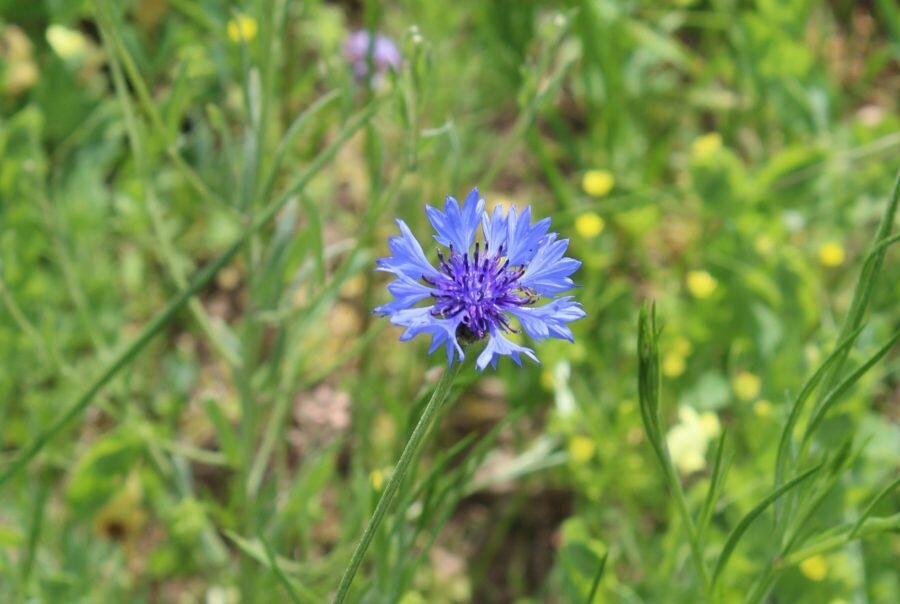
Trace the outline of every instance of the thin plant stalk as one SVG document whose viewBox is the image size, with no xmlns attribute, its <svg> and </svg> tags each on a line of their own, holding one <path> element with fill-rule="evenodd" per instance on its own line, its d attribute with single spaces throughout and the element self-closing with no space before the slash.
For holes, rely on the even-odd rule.
<svg viewBox="0 0 900 604">
<path fill-rule="evenodd" d="M 345 601 L 354 577 L 374 537 L 401 485 L 403 483 L 411 461 L 416 457 L 425 436 L 428 432 L 434 418 L 442 408 L 447 399 L 454 381 L 459 373 L 462 362 L 453 364 L 449 369 L 443 372 L 428 403 L 422 413 L 414 429 L 401 454 L 393 473 L 380 497 L 375 510 L 360 540 L 342 577 L 333 604 L 340 604 Z"/>
<path fill-rule="evenodd" d="M 658 339 L 659 331 L 656 324 L 655 307 L 651 305 L 649 309 L 645 305 L 640 311 L 638 331 L 639 371 L 639 396 L 642 418 L 649 441 L 660 464 L 670 492 L 674 498 L 688 537 L 690 556 L 696 570 L 706 601 L 712 600 L 711 583 L 704 562 L 702 546 L 698 538 L 698 532 L 689 509 L 684 491 L 670 456 L 662 431 L 659 402 L 660 381 Z"/>
</svg>

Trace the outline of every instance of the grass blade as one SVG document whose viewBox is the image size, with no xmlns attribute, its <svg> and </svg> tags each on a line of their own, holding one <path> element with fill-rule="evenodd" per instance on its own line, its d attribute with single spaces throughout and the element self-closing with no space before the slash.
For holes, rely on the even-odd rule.
<svg viewBox="0 0 900 604">
<path fill-rule="evenodd" d="M 268 170 L 268 175 L 264 181 L 264 185 L 261 191 L 261 198 L 266 198 L 272 191 L 280 168 L 289 149 L 297 136 L 314 116 L 341 96 L 341 91 L 333 90 L 321 96 L 311 105 L 299 114 L 291 124 L 278 145 Z"/>
<path fill-rule="evenodd" d="M 259 535 L 258 539 L 264 550 L 270 568 L 276 577 L 283 586 L 294 604 L 301 604 L 302 601 L 296 592 L 291 582 L 284 573 L 277 561 L 276 557 L 267 542 Z"/>
<path fill-rule="evenodd" d="M 775 479 L 774 488 L 779 488 L 784 481 L 790 454 L 790 445 L 794 429 L 806 402 L 822 380 L 828 369 L 844 351 L 848 350 L 855 342 L 862 329 L 861 325 L 837 346 L 807 381 L 794 401 L 787 423 L 782 431 L 776 458 Z M 775 508 L 776 520 L 779 516 L 780 505 L 776 504 Z"/>
<path fill-rule="evenodd" d="M 856 285 L 850 307 L 841 329 L 841 339 L 845 339 L 850 334 L 862 325 L 863 317 L 885 258 L 894 219 L 900 199 L 900 171 L 898 171 L 892 194 L 880 223 L 873 242 L 871 250 L 866 259 Z M 838 356 L 825 382 L 827 390 L 831 390 L 838 378 L 849 353 L 848 349 Z M 821 400 L 819 406 L 825 403 Z"/>
<path fill-rule="evenodd" d="M 609 552 L 607 550 L 601 559 L 594 577 L 590 592 L 586 600 L 585 599 L 586 604 L 592 604 L 598 590 L 605 568 Z"/>
<path fill-rule="evenodd" d="M 861 530 L 864 524 L 874 510 L 876 506 L 900 485 L 900 477 L 898 477 L 877 494 L 862 513 L 850 532 L 847 540 L 853 540 Z"/>
<path fill-rule="evenodd" d="M 645 304 L 639 313 L 638 336 L 638 349 L 639 361 L 638 374 L 639 406 L 650 443 L 659 461 L 670 492 L 674 498 L 686 530 L 690 546 L 691 558 L 704 592 L 709 596 L 712 586 L 708 577 L 694 522 L 689 510 L 683 488 L 673 465 L 660 429 L 659 390 L 660 383 L 658 339 L 660 332 L 656 325 L 655 308 L 652 304 L 648 310 Z"/>
<path fill-rule="evenodd" d="M 784 567 L 799 563 L 814 555 L 825 553 L 838 548 L 852 540 L 850 535 L 853 528 L 849 525 L 845 525 L 837 529 L 824 533 L 820 539 L 801 550 L 795 552 L 778 562 L 778 567 Z M 853 535 L 853 538 L 861 538 L 874 534 L 900 531 L 900 513 L 889 517 L 869 517 Z"/>
<path fill-rule="evenodd" d="M 900 332 L 896 332 L 890 340 L 864 363 L 827 394 L 820 405 L 814 412 L 805 430 L 801 446 L 802 451 L 815 431 L 824 419 L 825 415 L 847 390 L 851 387 L 880 360 L 890 351 L 900 338 Z"/>
<path fill-rule="evenodd" d="M 738 543 L 752 522 L 771 504 L 786 493 L 821 469 L 821 464 L 794 478 L 772 492 L 755 507 L 743 517 L 729 535 L 720 555 L 712 576 L 712 585 L 715 586 L 718 579 L 721 575 Z"/>
<path fill-rule="evenodd" d="M 725 477 L 728 469 L 728 462 L 723 458 L 726 436 L 726 431 L 723 430 L 718 441 L 715 456 L 714 464 L 706 499 L 699 518 L 697 528 L 698 541 L 703 542 L 705 532 L 708 527 L 715 505 L 724 484 Z"/>
</svg>

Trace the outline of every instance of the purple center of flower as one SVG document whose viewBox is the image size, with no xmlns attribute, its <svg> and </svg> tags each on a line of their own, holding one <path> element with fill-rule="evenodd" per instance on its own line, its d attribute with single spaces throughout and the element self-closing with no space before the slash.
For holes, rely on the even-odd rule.
<svg viewBox="0 0 900 604">
<path fill-rule="evenodd" d="M 450 245 L 450 257 L 446 259 L 441 251 L 437 251 L 441 272 L 440 278 L 422 278 L 438 292 L 432 294 L 436 301 L 430 314 L 438 318 L 451 318 L 463 313 L 457 333 L 458 337 L 468 340 L 480 340 L 490 333 L 492 326 L 511 332 L 519 331 L 510 325 L 504 311 L 504 307 L 532 305 L 541 297 L 531 289 L 520 285 L 519 280 L 525 272 L 525 266 L 510 266 L 502 244 L 495 254 L 490 253 L 489 243 L 485 241 L 484 254 L 480 253 L 480 245 L 476 242 L 473 256 L 469 256 L 468 252 L 460 254 Z"/>
</svg>

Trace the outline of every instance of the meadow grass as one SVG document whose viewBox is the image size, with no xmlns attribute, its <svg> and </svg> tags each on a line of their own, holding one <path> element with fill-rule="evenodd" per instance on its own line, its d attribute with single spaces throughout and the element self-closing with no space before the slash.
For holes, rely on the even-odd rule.
<svg viewBox="0 0 900 604">
<path fill-rule="evenodd" d="M 89 0 L 0 5 L 0 445 L 0 602 L 831 602 L 898 601 L 900 420 L 896 344 L 900 331 L 896 219 L 900 185 L 900 135 L 897 9 L 888 2 L 583 1 L 483 3 Z M 388 300 L 383 274 L 373 271 L 400 216 L 424 243 L 431 232 L 422 208 L 477 186 L 489 203 L 531 205 L 571 242 L 568 254 L 584 263 L 574 277 L 587 317 L 572 324 L 576 342 L 531 343 L 542 363 L 475 371 L 479 343 L 453 368 L 370 310 Z M 373 40 L 355 72 L 343 43 L 356 28 L 390 35 L 403 59 L 398 69 L 383 69 Z"/>
</svg>

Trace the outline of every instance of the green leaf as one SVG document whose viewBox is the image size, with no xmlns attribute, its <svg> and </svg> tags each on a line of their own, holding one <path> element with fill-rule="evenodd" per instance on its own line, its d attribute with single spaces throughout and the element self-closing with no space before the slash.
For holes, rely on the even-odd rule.
<svg viewBox="0 0 900 604">
<path fill-rule="evenodd" d="M 83 512 L 95 510 L 108 500 L 122 485 L 128 473 L 140 459 L 143 449 L 143 443 L 134 430 L 124 427 L 107 434 L 95 441 L 76 463 L 70 474 L 66 495 L 68 502 L 77 509 Z"/>
<path fill-rule="evenodd" d="M 563 571 L 564 590 L 568 601 L 576 602 L 580 601 L 591 602 L 595 593 L 605 566 L 608 550 L 602 542 L 590 536 L 589 530 L 583 518 L 576 517 L 565 521 L 562 527 L 563 545 L 560 551 L 560 565 Z"/>
<path fill-rule="evenodd" d="M 645 305 L 640 309 L 638 329 L 638 358 L 639 364 L 638 375 L 639 404 L 642 417 L 649 441 L 660 460 L 664 466 L 666 457 L 660 429 L 659 408 L 659 366 L 658 333 L 655 317 L 655 307 Z"/>
<path fill-rule="evenodd" d="M 825 553 L 838 548 L 851 541 L 850 535 L 853 528 L 849 525 L 845 525 L 823 532 L 816 541 L 806 547 L 787 556 L 778 563 L 782 567 L 799 563 L 812 556 Z M 889 517 L 871 517 L 864 521 L 860 528 L 854 534 L 854 538 L 862 538 L 867 536 L 884 532 L 895 532 L 900 531 L 900 513 Z"/>
<path fill-rule="evenodd" d="M 603 555 L 598 565 L 592 586 L 586 601 L 585 599 L 586 604 L 591 604 L 593 603 L 603 575 L 608 557 L 608 549 Z"/>
<path fill-rule="evenodd" d="M 862 528 L 867 519 L 871 516 L 876 506 L 900 485 L 900 477 L 898 477 L 877 494 L 862 513 L 850 532 L 848 539 L 851 540 L 855 538 Z"/>
<path fill-rule="evenodd" d="M 819 426 L 830 409 L 843 395 L 852 386 L 880 360 L 890 351 L 900 338 L 899 330 L 890 340 L 864 363 L 829 392 L 814 412 L 804 432 L 803 443 L 805 444 Z"/>
<path fill-rule="evenodd" d="M 852 346 L 862 329 L 860 326 L 852 333 L 836 348 L 807 381 L 794 401 L 787 421 L 781 435 L 776 459 L 775 478 L 775 488 L 777 489 L 782 483 L 787 470 L 789 459 L 791 455 L 791 444 L 794 428 L 798 421 L 803 408 L 806 402 L 826 374 L 830 366 L 838 359 L 841 354 Z M 776 505 L 776 519 L 779 515 L 780 507 Z"/>
<path fill-rule="evenodd" d="M 720 555 L 712 576 L 712 585 L 714 586 L 725 568 L 733 552 L 743 535 L 755 519 L 765 511 L 767 507 L 786 493 L 821 469 L 821 464 L 794 478 L 772 492 L 743 517 L 729 535 Z"/>
<path fill-rule="evenodd" d="M 714 463 L 706 498 L 698 522 L 697 529 L 698 541 L 702 543 L 705 532 L 713 513 L 714 508 L 723 487 L 728 468 L 728 461 L 724 459 L 725 440 L 727 431 L 723 429 L 717 443 Z"/>
<path fill-rule="evenodd" d="M 234 543 L 237 547 L 251 558 L 270 570 L 274 570 L 265 546 L 257 539 L 247 539 L 236 533 L 227 530 L 223 533 L 228 539 Z M 302 568 L 300 564 L 296 562 L 281 556 L 275 556 L 275 560 L 281 570 L 294 574 L 300 572 Z"/>
</svg>

